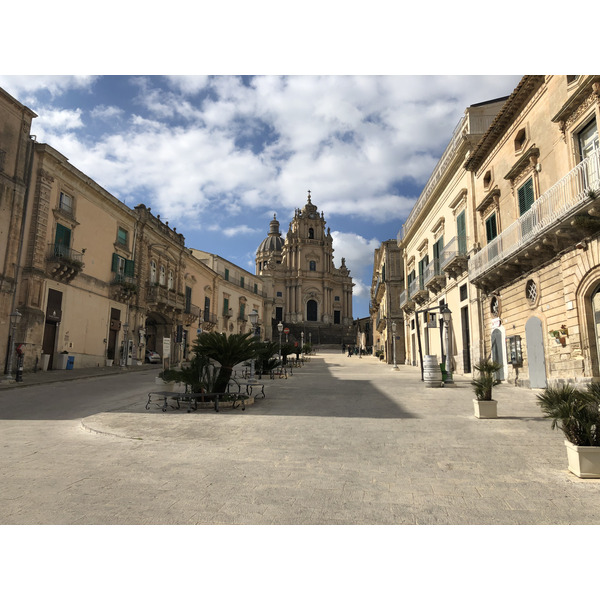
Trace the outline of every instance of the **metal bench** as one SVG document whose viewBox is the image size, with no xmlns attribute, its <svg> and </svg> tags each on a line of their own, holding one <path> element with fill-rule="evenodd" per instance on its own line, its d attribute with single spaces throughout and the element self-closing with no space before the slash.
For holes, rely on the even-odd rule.
<svg viewBox="0 0 600 600">
<path fill-rule="evenodd" d="M 236 402 L 239 401 L 244 412 L 245 408 L 245 396 L 241 394 L 203 393 L 177 392 L 161 391 L 148 392 L 148 399 L 146 405 L 146 410 L 149 410 L 153 395 L 162 400 L 162 404 L 158 404 L 164 413 L 169 406 L 169 399 L 175 400 L 177 405 L 171 407 L 175 409 L 180 409 L 180 402 L 188 402 L 188 413 L 193 410 L 197 410 L 198 402 L 205 402 L 214 401 L 215 412 L 219 412 L 219 402 L 224 395 L 234 395 L 233 408 L 237 408 Z"/>
</svg>

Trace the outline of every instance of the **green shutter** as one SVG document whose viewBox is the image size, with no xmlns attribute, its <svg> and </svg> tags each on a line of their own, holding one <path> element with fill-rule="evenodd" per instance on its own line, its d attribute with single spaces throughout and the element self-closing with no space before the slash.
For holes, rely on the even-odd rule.
<svg viewBox="0 0 600 600">
<path fill-rule="evenodd" d="M 518 189 L 519 214 L 522 215 L 530 209 L 534 201 L 533 179 L 532 181 L 531 177 L 525 184 Z"/>
<path fill-rule="evenodd" d="M 496 217 L 495 213 L 486 220 L 486 238 L 488 243 L 497 237 L 497 232 Z"/>
<path fill-rule="evenodd" d="M 224 279 L 228 281 L 229 279 L 229 269 L 225 269 L 224 275 Z"/>
<path fill-rule="evenodd" d="M 116 273 L 118 270 L 119 259 L 119 255 L 115 253 L 113 253 L 112 258 L 112 262 L 111 271 Z"/>
<path fill-rule="evenodd" d="M 71 230 L 58 223 L 56 227 L 55 241 L 55 245 L 64 247 L 65 248 L 70 248 L 71 234 Z"/>
<path fill-rule="evenodd" d="M 229 307 L 229 300 L 230 299 L 226 298 L 224 300 L 223 310 L 223 314 L 226 316 L 228 315 Z"/>
<path fill-rule="evenodd" d="M 465 255 L 467 252 L 466 229 L 466 222 L 465 211 L 463 211 L 457 216 L 456 225 L 457 229 L 458 247 L 458 251 L 460 255 Z"/>
<path fill-rule="evenodd" d="M 130 277 L 134 277 L 134 261 L 125 259 L 125 264 L 124 273 L 125 275 Z"/>
</svg>

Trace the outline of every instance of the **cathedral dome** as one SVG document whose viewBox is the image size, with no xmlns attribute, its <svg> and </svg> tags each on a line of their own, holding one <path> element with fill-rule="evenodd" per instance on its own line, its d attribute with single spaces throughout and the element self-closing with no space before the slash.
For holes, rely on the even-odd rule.
<svg viewBox="0 0 600 600">
<path fill-rule="evenodd" d="M 270 223 L 270 230 L 268 236 L 262 241 L 257 250 L 257 254 L 262 253 L 268 253 L 276 251 L 280 253 L 283 249 L 284 242 L 279 231 L 279 223 L 276 218 L 276 214 Z"/>
</svg>

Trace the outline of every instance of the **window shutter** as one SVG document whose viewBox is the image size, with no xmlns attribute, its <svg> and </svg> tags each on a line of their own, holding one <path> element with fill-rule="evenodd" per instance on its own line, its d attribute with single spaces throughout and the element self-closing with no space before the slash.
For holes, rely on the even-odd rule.
<svg viewBox="0 0 600 600">
<path fill-rule="evenodd" d="M 529 179 L 525 184 L 518 189 L 519 212 L 521 216 L 530 209 L 534 201 L 533 180 Z"/>
<path fill-rule="evenodd" d="M 462 211 L 457 217 L 456 224 L 457 228 L 458 248 L 459 254 L 466 254 L 466 224 L 465 211 Z"/>
<path fill-rule="evenodd" d="M 496 215 L 494 214 L 486 220 L 486 237 L 488 243 L 494 239 L 497 235 L 496 219 Z"/>
<path fill-rule="evenodd" d="M 112 258 L 112 262 L 111 271 L 116 273 L 118 270 L 119 259 L 119 255 L 115 253 L 113 253 Z"/>
<path fill-rule="evenodd" d="M 125 262 L 125 266 L 124 273 L 126 276 L 133 277 L 134 275 L 134 261 L 128 260 L 126 258 Z"/>
</svg>

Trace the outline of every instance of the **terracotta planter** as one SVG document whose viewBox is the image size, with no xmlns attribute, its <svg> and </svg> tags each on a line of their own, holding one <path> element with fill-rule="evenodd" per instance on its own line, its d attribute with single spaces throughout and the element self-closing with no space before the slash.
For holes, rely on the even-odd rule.
<svg viewBox="0 0 600 600">
<path fill-rule="evenodd" d="M 600 446 L 576 446 L 565 439 L 565 446 L 567 447 L 568 467 L 571 472 L 580 478 L 600 478 Z"/>
<path fill-rule="evenodd" d="M 498 402 L 495 400 L 489 400 L 482 401 L 475 399 L 473 400 L 474 408 L 474 414 L 476 418 L 482 419 L 486 419 L 497 418 L 497 406 Z"/>
</svg>

